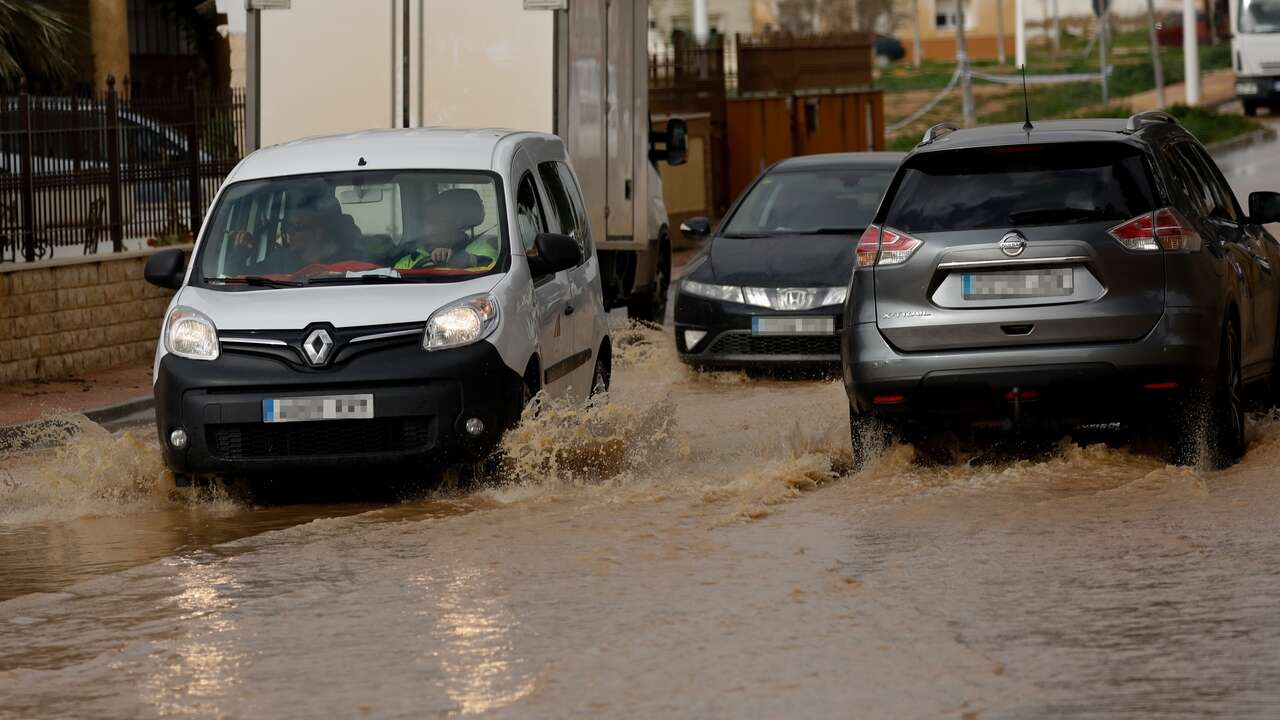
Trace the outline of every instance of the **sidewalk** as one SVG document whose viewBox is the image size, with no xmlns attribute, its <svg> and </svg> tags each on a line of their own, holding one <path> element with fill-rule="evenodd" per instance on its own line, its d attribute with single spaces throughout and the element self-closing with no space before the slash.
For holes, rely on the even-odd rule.
<svg viewBox="0 0 1280 720">
<path fill-rule="evenodd" d="M 1201 73 L 1201 106 L 1212 107 L 1231 101 L 1235 98 L 1235 76 L 1233 68 L 1226 68 Z M 1129 106 L 1132 112 L 1145 112 L 1159 109 L 1155 89 L 1141 93 L 1116 99 L 1115 103 Z M 1165 86 L 1166 105 L 1185 104 L 1185 83 L 1177 83 Z"/>
<path fill-rule="evenodd" d="M 48 381 L 32 381 L 0 386 L 0 427 L 29 422 L 43 417 L 69 413 L 78 413 L 151 397 L 152 392 L 151 379 L 151 364 L 147 362 L 83 374 L 79 377 Z"/>
</svg>

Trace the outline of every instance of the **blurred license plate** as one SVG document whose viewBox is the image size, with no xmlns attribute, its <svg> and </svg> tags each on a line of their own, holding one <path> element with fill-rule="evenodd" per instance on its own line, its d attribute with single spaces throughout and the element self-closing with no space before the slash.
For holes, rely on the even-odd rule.
<svg viewBox="0 0 1280 720">
<path fill-rule="evenodd" d="M 1024 298 L 1065 297 L 1074 293 L 1072 268 L 1005 271 L 996 271 L 981 273 L 963 273 L 963 298 L 967 300 L 1013 299 Z"/>
<path fill-rule="evenodd" d="M 831 335 L 835 333 L 834 317 L 754 317 L 752 323 L 752 335 Z"/>
<path fill-rule="evenodd" d="M 267 423 L 356 419 L 370 419 L 374 418 L 373 398 L 372 394 L 359 394 L 312 397 L 301 397 L 263 400 L 263 421 Z"/>
</svg>

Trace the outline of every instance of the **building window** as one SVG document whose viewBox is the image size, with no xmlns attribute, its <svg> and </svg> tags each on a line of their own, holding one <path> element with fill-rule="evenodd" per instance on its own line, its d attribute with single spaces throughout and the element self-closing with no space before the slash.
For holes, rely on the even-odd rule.
<svg viewBox="0 0 1280 720">
<path fill-rule="evenodd" d="M 935 28 L 939 30 L 954 30 L 958 24 L 959 9 L 957 0 L 935 0 L 934 4 L 935 10 Z M 966 30 L 973 30 L 976 26 L 975 10 L 972 2 L 965 2 Z"/>
</svg>

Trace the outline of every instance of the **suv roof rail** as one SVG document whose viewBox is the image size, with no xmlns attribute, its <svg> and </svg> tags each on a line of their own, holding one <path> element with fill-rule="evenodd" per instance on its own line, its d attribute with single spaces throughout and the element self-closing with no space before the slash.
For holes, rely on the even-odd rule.
<svg viewBox="0 0 1280 720">
<path fill-rule="evenodd" d="M 946 134 L 959 130 L 958 126 L 952 123 L 944 122 L 933 125 L 926 130 L 919 145 L 926 145 Z"/>
<path fill-rule="evenodd" d="M 1126 132 L 1137 132 L 1144 122 L 1163 122 L 1179 124 L 1179 122 L 1175 116 L 1165 111 L 1146 111 L 1136 113 L 1132 115 L 1127 119 L 1125 128 Z"/>
</svg>

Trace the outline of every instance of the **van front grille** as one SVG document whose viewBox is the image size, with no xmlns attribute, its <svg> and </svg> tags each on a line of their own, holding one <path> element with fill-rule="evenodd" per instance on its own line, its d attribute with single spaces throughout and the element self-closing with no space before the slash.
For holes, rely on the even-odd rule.
<svg viewBox="0 0 1280 720">
<path fill-rule="evenodd" d="M 209 451 L 218 458 L 233 460 L 286 458 L 317 458 L 368 455 L 428 449 L 433 441 L 432 417 L 397 417 L 365 420 L 336 420 L 284 423 L 250 423 L 211 425 L 206 429 Z"/>
</svg>

